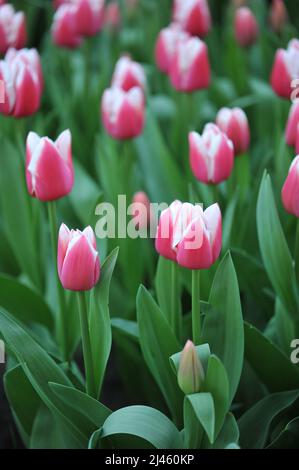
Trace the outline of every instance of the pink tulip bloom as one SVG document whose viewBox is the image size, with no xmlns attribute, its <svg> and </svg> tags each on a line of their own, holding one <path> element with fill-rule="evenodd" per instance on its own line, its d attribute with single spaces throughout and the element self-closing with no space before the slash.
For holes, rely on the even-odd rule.
<svg viewBox="0 0 299 470">
<path fill-rule="evenodd" d="M 290 99 L 292 92 L 292 81 L 297 79 L 299 79 L 299 40 L 294 39 L 289 42 L 287 49 L 278 49 L 276 53 L 273 67 L 271 77 L 271 84 L 274 91 L 277 95 L 283 98 Z"/>
<path fill-rule="evenodd" d="M 270 23 L 273 30 L 278 33 L 282 31 L 288 20 L 288 14 L 287 9 L 285 5 L 284 0 L 272 0 L 270 15 Z"/>
<path fill-rule="evenodd" d="M 250 141 L 250 132 L 247 117 L 243 110 L 239 108 L 235 108 L 231 109 L 227 108 L 222 108 L 218 113 L 216 119 L 216 123 L 222 132 L 224 132 L 233 143 L 234 147 L 235 155 L 241 154 L 247 151 L 249 147 Z"/>
<path fill-rule="evenodd" d="M 86 36 L 92 36 L 98 33 L 103 26 L 104 18 L 104 6 L 105 0 L 76 0 L 74 3 L 76 4 L 78 9 L 77 18 L 77 31 L 79 35 Z"/>
<path fill-rule="evenodd" d="M 191 92 L 195 90 L 203 89 L 208 87 L 210 82 L 210 68 L 207 45 L 199 39 L 194 37 L 189 37 L 178 42 L 175 53 L 171 61 L 170 68 L 170 78 L 172 84 L 176 90 L 184 92 Z"/>
<path fill-rule="evenodd" d="M 70 4 L 62 4 L 55 13 L 51 30 L 53 41 L 57 46 L 65 47 L 70 48 L 74 48 L 79 47 L 82 42 L 82 37 L 78 34 L 77 29 L 77 18 L 78 10 L 76 5 Z"/>
<path fill-rule="evenodd" d="M 105 9 L 104 22 L 105 26 L 111 29 L 112 30 L 117 30 L 120 28 L 121 24 L 121 14 L 119 5 L 116 1 L 112 1 L 114 2 L 109 3 Z"/>
<path fill-rule="evenodd" d="M 167 74 L 169 73 L 171 61 L 175 53 L 178 42 L 184 38 L 188 38 L 188 33 L 184 32 L 178 24 L 173 23 L 169 26 L 161 30 L 159 34 L 156 42 L 155 51 L 155 60 L 158 67 L 161 71 Z"/>
<path fill-rule="evenodd" d="M 292 214 L 299 218 L 299 154 L 293 161 L 290 167 L 289 172 L 282 189 L 282 201 L 286 211 L 291 214 Z"/>
<path fill-rule="evenodd" d="M 104 91 L 101 108 L 102 110 L 102 118 L 105 129 L 113 138 L 123 140 L 135 137 L 141 134 L 144 126 L 145 105 L 143 92 L 140 88 L 135 87 L 126 92 L 119 88 L 111 88 Z"/>
<path fill-rule="evenodd" d="M 146 193 L 142 191 L 139 191 L 134 194 L 132 202 L 132 208 L 131 212 L 132 216 L 138 218 L 139 224 L 139 228 L 147 228 L 151 222 L 152 216 L 150 201 Z"/>
<path fill-rule="evenodd" d="M 211 16 L 207 0 L 175 0 L 174 2 L 173 21 L 181 25 L 183 29 L 192 35 L 202 37 L 206 36 L 210 30 L 211 26 Z"/>
<path fill-rule="evenodd" d="M 139 87 L 144 91 L 146 84 L 146 78 L 143 67 L 139 64 L 127 56 L 122 56 L 116 64 L 114 72 L 112 79 L 111 87 L 117 87 L 123 89 L 124 91 L 128 91 L 134 87 Z"/>
<path fill-rule="evenodd" d="M 64 289 L 75 291 L 84 291 L 91 290 L 98 282 L 100 275 L 100 262 L 96 246 L 96 241 L 94 233 L 90 226 L 86 228 L 81 232 L 80 230 L 69 230 L 65 224 L 62 224 L 59 231 L 58 246 L 58 255 L 57 259 L 58 267 L 58 272 L 60 280 Z"/>
<path fill-rule="evenodd" d="M 295 146 L 296 142 L 297 133 L 297 129 L 299 122 L 299 101 L 295 101 L 291 106 L 287 122 L 285 134 L 286 143 L 290 146 Z"/>
<path fill-rule="evenodd" d="M 157 230 L 155 246 L 158 253 L 162 256 L 176 262 L 180 265 L 189 269 L 207 269 L 216 261 L 220 254 L 222 243 L 222 219 L 220 210 L 218 204 L 214 204 L 204 211 L 200 205 L 193 205 L 189 203 L 182 203 L 179 201 L 174 201 L 170 207 L 162 212 Z"/>
<path fill-rule="evenodd" d="M 26 178 L 28 190 L 30 195 L 44 201 L 56 200 L 69 194 L 73 187 L 74 181 L 74 175 L 72 159 L 71 140 L 71 134 L 69 130 L 63 131 L 54 143 L 49 137 L 39 137 L 35 132 L 30 132 L 27 138 L 26 149 Z"/>
<path fill-rule="evenodd" d="M 259 32 L 259 27 L 256 19 L 253 13 L 249 8 L 245 7 L 240 7 L 242 8 L 237 9 L 235 15 L 235 20 L 234 24 L 235 32 L 235 36 L 237 41 L 241 47 L 248 47 L 254 44 L 257 40 Z"/>
<path fill-rule="evenodd" d="M 233 169 L 234 161 L 234 149 L 232 141 L 214 124 L 208 124 L 205 126 L 202 136 L 195 132 L 191 132 L 189 135 L 189 155 L 191 168 L 194 175 L 198 180 L 204 183 L 210 183 L 217 184 L 229 178 Z"/>
<path fill-rule="evenodd" d="M 9 49 L 4 59 L 0 61 L 0 80 L 3 80 L 4 86 L 4 102 L 0 104 L 0 113 L 7 115 L 12 115 L 15 117 L 22 117 L 32 115 L 39 109 L 43 85 L 42 72 L 40 61 L 38 53 L 35 49 L 24 49 L 17 51 L 14 49 Z"/>
<path fill-rule="evenodd" d="M 12 47 L 18 49 L 24 48 L 27 39 L 25 14 L 22 12 L 16 12 L 11 4 L 7 4 L 0 7 L 0 53 L 5 54 L 8 48 Z"/>
</svg>

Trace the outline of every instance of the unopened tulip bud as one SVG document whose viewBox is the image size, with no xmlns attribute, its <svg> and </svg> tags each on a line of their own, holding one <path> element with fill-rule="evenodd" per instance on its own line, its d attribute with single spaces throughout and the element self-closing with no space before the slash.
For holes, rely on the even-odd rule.
<svg viewBox="0 0 299 470">
<path fill-rule="evenodd" d="M 116 31 L 120 28 L 121 24 L 121 14 L 119 5 L 116 1 L 112 1 L 114 2 L 109 3 L 105 9 L 105 13 L 104 22 L 105 26 L 109 28 L 111 30 Z"/>
<path fill-rule="evenodd" d="M 200 181 L 204 183 L 210 183 L 217 184 L 229 178 L 233 169 L 234 161 L 234 149 L 232 141 L 214 124 L 207 124 L 205 127 L 202 135 L 192 131 L 189 135 L 189 152 L 191 169 L 195 177 Z"/>
<path fill-rule="evenodd" d="M 134 87 L 127 92 L 119 88 L 111 88 L 104 91 L 101 108 L 102 110 L 102 120 L 107 133 L 111 135 L 113 138 L 122 140 L 136 137 L 141 134 L 144 126 L 144 116 L 145 112 L 144 107 L 144 97 L 143 92 L 139 87 Z"/>
<path fill-rule="evenodd" d="M 211 26 L 211 16 L 207 0 L 175 0 L 174 4 L 173 21 L 181 25 L 182 28 L 189 33 L 194 36 L 205 37 L 210 30 Z"/>
<path fill-rule="evenodd" d="M 248 47 L 252 45 L 256 42 L 259 33 L 259 29 L 257 21 L 253 13 L 250 9 L 246 7 L 242 7 L 237 10 L 235 14 L 235 25 L 234 23 L 235 31 L 235 36 L 240 46 L 244 47 Z"/>
<path fill-rule="evenodd" d="M 104 6 L 105 0 L 77 0 L 77 6 L 78 10 L 77 15 L 77 31 L 79 35 L 86 36 L 92 36 L 98 33 L 102 27 L 104 20 Z"/>
<path fill-rule="evenodd" d="M 247 151 L 250 143 L 250 132 L 247 117 L 243 110 L 239 108 L 235 108 L 231 109 L 227 108 L 222 108 L 218 113 L 216 119 L 216 123 L 219 128 L 223 132 L 224 132 L 233 143 L 235 155 L 241 154 Z"/>
<path fill-rule="evenodd" d="M 35 49 L 22 49 L 18 51 L 14 49 L 9 49 L 4 59 L 0 61 L 0 80 L 2 80 L 4 85 L 4 102 L 0 104 L 0 113 L 7 115 L 11 115 L 15 117 L 22 117 L 32 115 L 39 109 L 43 85 L 42 80 L 42 74 L 39 56 Z"/>
<path fill-rule="evenodd" d="M 77 27 L 77 6 L 72 4 L 62 4 L 57 10 L 54 16 L 52 27 L 51 31 L 52 33 L 53 42 L 58 46 L 70 48 L 74 48 L 79 47 L 82 41 L 82 37 L 78 34 Z"/>
<path fill-rule="evenodd" d="M 188 38 L 188 34 L 182 30 L 180 26 L 174 23 L 169 26 L 161 30 L 159 34 L 156 42 L 155 51 L 155 57 L 156 63 L 159 69 L 163 72 L 167 74 L 169 72 L 172 59 L 175 53 L 178 42 L 184 38 Z"/>
<path fill-rule="evenodd" d="M 167 210 L 164 210 L 161 214 L 157 230 L 155 245 L 157 252 L 162 256 L 176 262 L 180 265 L 189 269 L 207 269 L 216 261 L 220 254 L 222 243 L 222 219 L 220 210 L 218 204 L 214 204 L 204 211 L 200 205 L 193 205 L 189 203 L 182 203 L 179 201 L 174 201 Z"/>
<path fill-rule="evenodd" d="M 170 76 L 171 82 L 175 89 L 182 92 L 190 92 L 208 87 L 210 83 L 210 67 L 207 47 L 205 43 L 196 37 L 190 37 L 182 39 L 178 42 L 174 55 L 171 61 L 170 70 Z"/>
<path fill-rule="evenodd" d="M 150 201 L 146 193 L 142 191 L 139 191 L 134 194 L 132 202 L 132 211 L 131 209 L 132 216 L 137 218 L 138 222 L 138 227 L 142 229 L 143 228 L 147 228 L 150 223 L 152 216 L 151 206 Z"/>
<path fill-rule="evenodd" d="M 270 14 L 270 23 L 273 30 L 278 33 L 282 31 L 288 20 L 288 15 L 284 0 L 272 0 L 272 2 Z"/>
<path fill-rule="evenodd" d="M 299 219 L 299 154 L 293 161 L 290 167 L 289 172 L 282 189 L 282 201 L 286 211 L 289 213 L 294 215 Z"/>
<path fill-rule="evenodd" d="M 195 347 L 192 341 L 188 340 L 181 354 L 178 372 L 178 383 L 183 393 L 187 395 L 197 393 L 201 390 L 205 376 L 202 364 L 199 358 Z"/>
<path fill-rule="evenodd" d="M 296 142 L 297 133 L 297 129 L 299 122 L 299 101 L 295 101 L 291 106 L 288 118 L 287 123 L 285 134 L 286 142 L 289 146 L 295 146 Z"/>
<path fill-rule="evenodd" d="M 9 4 L 0 6 L 0 53 L 5 54 L 8 48 L 12 47 L 18 49 L 22 49 L 25 45 L 27 36 L 26 31 L 26 25 L 25 14 L 22 12 L 15 12 L 13 6 Z"/>
<path fill-rule="evenodd" d="M 74 181 L 74 176 L 72 160 L 71 143 L 71 135 L 69 129 L 59 135 L 55 143 L 47 137 L 40 138 L 36 133 L 30 132 L 27 139 L 26 150 L 26 178 L 28 190 L 31 196 L 35 197 L 43 201 L 49 201 L 58 199 L 67 195 L 72 189 Z"/>
<path fill-rule="evenodd" d="M 271 84 L 273 89 L 277 95 L 283 98 L 291 99 L 291 95 L 293 90 L 292 85 L 292 80 L 299 80 L 299 70 L 298 66 L 299 60 L 299 40 L 294 39 L 289 42 L 287 49 L 279 49 L 276 53 L 273 67 L 271 77 Z"/>
<path fill-rule="evenodd" d="M 92 289 L 98 282 L 100 275 L 100 262 L 96 246 L 96 241 L 94 233 L 91 227 L 85 228 L 82 232 L 79 230 L 69 230 L 67 226 L 62 224 L 59 231 L 58 246 L 58 272 L 60 280 L 64 289 L 75 291 L 86 291 Z"/>
<path fill-rule="evenodd" d="M 134 87 L 139 87 L 144 91 L 146 83 L 146 78 L 143 67 L 139 64 L 127 56 L 122 56 L 116 64 L 114 72 L 112 79 L 112 87 L 117 87 L 123 89 L 124 91 L 128 91 Z"/>
</svg>

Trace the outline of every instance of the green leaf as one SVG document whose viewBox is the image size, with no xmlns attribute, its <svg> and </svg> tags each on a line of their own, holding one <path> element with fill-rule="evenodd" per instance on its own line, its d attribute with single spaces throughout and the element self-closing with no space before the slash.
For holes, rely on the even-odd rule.
<svg viewBox="0 0 299 470">
<path fill-rule="evenodd" d="M 214 401 L 215 411 L 215 437 L 216 439 L 222 427 L 226 415 L 229 410 L 230 405 L 229 396 L 229 383 L 225 367 L 222 363 L 219 358 L 212 354 L 209 358 L 207 370 L 203 387 L 203 391 L 211 393 Z"/>
<path fill-rule="evenodd" d="M 21 366 L 17 364 L 17 366 L 7 371 L 4 376 L 4 386 L 6 395 L 13 413 L 14 418 L 21 436 L 26 446 L 29 447 L 30 437 L 35 417 L 41 402 L 39 397 L 31 385 L 24 372 Z"/>
<path fill-rule="evenodd" d="M 239 430 L 238 425 L 232 413 L 228 413 L 225 418 L 225 420 L 221 430 L 216 440 L 210 448 L 217 449 L 222 449 L 226 448 L 232 443 L 238 443 L 239 439 Z"/>
<path fill-rule="evenodd" d="M 181 423 L 182 417 L 182 411 L 183 395 L 178 386 L 176 378 L 171 369 L 169 358 L 171 356 L 181 348 L 170 327 L 166 319 L 150 294 L 142 285 L 138 291 L 137 300 L 137 316 L 140 338 L 140 344 L 144 358 L 152 374 L 156 380 L 173 415 L 178 423 Z"/>
<path fill-rule="evenodd" d="M 91 294 L 91 306 L 89 324 L 93 362 L 95 381 L 98 393 L 100 393 L 101 388 L 111 348 L 112 337 L 111 330 L 111 325 L 109 311 L 109 291 L 111 279 L 118 255 L 118 248 L 116 248 L 108 257 L 103 264 L 101 271 L 101 280 Z"/>
<path fill-rule="evenodd" d="M 18 320 L 29 326 L 36 323 L 46 326 L 51 331 L 53 327 L 53 317 L 49 308 L 42 298 L 38 293 L 17 281 L 1 273 L 0 278 L 0 303 L 2 307 L 8 311 Z"/>
<path fill-rule="evenodd" d="M 39 287 L 41 286 L 40 277 L 41 274 L 38 259 L 38 250 L 35 235 L 35 225 L 32 216 L 29 196 L 26 190 L 24 177 L 25 173 L 18 150 L 10 144 L 1 140 L 1 146 L 3 158 L 3 167 L 0 173 L 0 182 L 1 190 L 0 194 L 1 210 L 6 234 L 7 238 L 10 243 L 15 256 L 22 271 L 26 273 L 34 284 Z"/>
<path fill-rule="evenodd" d="M 283 429 L 279 435 L 271 444 L 267 446 L 267 449 L 298 449 L 299 435 L 299 418 L 298 416 L 285 425 Z"/>
<path fill-rule="evenodd" d="M 111 414 L 104 423 L 102 430 L 101 439 L 116 435 L 126 434 L 129 435 L 136 436 L 148 442 L 156 449 L 177 449 L 182 448 L 182 442 L 180 434 L 178 430 L 170 420 L 166 416 L 156 409 L 145 406 L 130 406 L 118 410 Z"/>
<path fill-rule="evenodd" d="M 278 215 L 272 190 L 270 176 L 265 173 L 261 184 L 257 206 L 257 223 L 258 235 L 261 253 L 264 265 L 268 275 L 278 296 L 290 314 L 297 314 L 297 304 L 295 290 L 296 282 L 293 262 L 289 250 L 281 225 Z"/>
<path fill-rule="evenodd" d="M 197 418 L 201 424 L 209 439 L 210 443 L 214 443 L 215 433 L 215 414 L 214 401 L 212 395 L 209 393 L 198 393 L 194 394 L 185 396 L 184 407 L 188 405 L 189 402 Z"/>
<path fill-rule="evenodd" d="M 260 449 L 264 448 L 266 444 L 271 423 L 276 417 L 280 413 L 291 406 L 299 397 L 299 392 L 297 389 L 296 391 L 292 391 L 277 393 L 267 396 L 257 403 L 244 414 L 239 420 L 240 437 L 241 447 L 248 449 Z"/>
<path fill-rule="evenodd" d="M 299 372 L 297 367 L 291 363 L 290 358 L 285 355 L 280 349 L 252 325 L 245 323 L 244 325 L 245 337 L 245 357 L 258 376 L 261 381 L 266 385 L 270 392 L 276 392 L 299 388 Z"/>
<path fill-rule="evenodd" d="M 212 353 L 218 356 L 225 366 L 230 385 L 229 400 L 231 404 L 239 382 L 243 364 L 244 340 L 243 322 L 238 283 L 233 263 L 230 255 L 228 252 L 219 265 L 213 283 L 210 294 L 209 300 L 212 310 L 206 314 L 203 327 L 203 341 L 209 344 Z"/>
<path fill-rule="evenodd" d="M 94 425 L 98 428 L 102 426 L 107 417 L 111 414 L 111 411 L 105 406 L 85 393 L 76 389 L 72 387 L 69 387 L 55 383 L 49 383 L 50 387 L 59 398 L 62 402 L 68 405 L 79 413 L 83 415 L 90 423 L 91 429 Z"/>
<path fill-rule="evenodd" d="M 173 280 L 172 279 L 172 275 L 173 261 L 168 260 L 161 256 L 159 258 L 156 275 L 155 282 L 155 288 L 156 290 L 158 303 L 163 313 L 166 317 L 169 323 L 171 324 L 172 313 L 171 312 L 172 299 L 171 298 L 172 295 L 171 288 Z M 177 285 L 176 296 L 176 306 L 180 306 L 180 289 Z M 177 310 L 177 315 L 180 316 L 181 312 Z M 174 267 L 177 269 L 177 266 Z"/>
<path fill-rule="evenodd" d="M 122 334 L 128 336 L 129 338 L 137 343 L 139 343 L 139 332 L 138 325 L 137 323 L 133 321 L 120 318 L 113 318 L 112 317 L 111 322 L 112 329 L 118 331 Z"/>
<path fill-rule="evenodd" d="M 79 414 L 73 411 L 68 405 L 62 404 L 49 386 L 49 382 L 53 382 L 68 386 L 72 386 L 70 381 L 59 366 L 54 361 L 18 323 L 4 309 L 0 309 L 0 332 L 2 333 L 8 349 L 16 356 L 32 386 L 41 399 L 50 410 L 61 418 L 67 427 L 78 447 L 86 447 L 89 435 L 83 433 L 86 426 L 86 420 L 82 421 Z"/>
</svg>

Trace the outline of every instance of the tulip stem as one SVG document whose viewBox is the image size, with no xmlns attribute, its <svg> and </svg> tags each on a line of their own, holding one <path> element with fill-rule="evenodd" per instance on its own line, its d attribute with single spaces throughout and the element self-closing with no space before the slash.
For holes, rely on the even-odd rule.
<svg viewBox="0 0 299 470">
<path fill-rule="evenodd" d="M 171 264 L 171 307 L 170 320 L 173 331 L 176 335 L 178 332 L 178 328 L 177 327 L 178 323 L 177 318 L 178 312 L 177 305 L 177 301 L 178 279 L 178 274 L 177 267 L 176 263 L 172 261 Z"/>
<path fill-rule="evenodd" d="M 82 291 L 77 293 L 78 297 L 78 301 L 80 320 L 82 340 L 83 353 L 85 370 L 86 382 L 86 392 L 90 397 L 96 398 L 96 386 L 94 380 L 93 366 L 91 346 L 90 337 L 89 327 L 87 306 L 86 305 L 85 292 Z"/>
<path fill-rule="evenodd" d="M 57 269 L 55 274 L 57 294 L 59 309 L 56 316 L 56 332 L 58 340 L 60 343 L 63 359 L 67 359 L 66 344 L 66 338 L 65 315 L 65 301 L 64 292 L 59 279 Z M 55 201 L 48 201 L 48 214 L 51 233 L 51 238 L 54 263 L 55 267 L 57 264 L 57 257 L 58 235 L 57 220 L 56 209 L 56 205 Z"/>
<path fill-rule="evenodd" d="M 192 273 L 192 329 L 193 341 L 196 346 L 200 344 L 201 334 L 201 329 L 200 306 L 200 270 L 193 270 Z"/>
</svg>

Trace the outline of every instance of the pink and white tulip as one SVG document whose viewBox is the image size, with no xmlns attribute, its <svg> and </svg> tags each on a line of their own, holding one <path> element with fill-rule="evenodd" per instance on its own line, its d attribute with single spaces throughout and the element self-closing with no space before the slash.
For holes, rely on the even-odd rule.
<svg viewBox="0 0 299 470">
<path fill-rule="evenodd" d="M 249 147 L 250 141 L 250 133 L 248 121 L 247 117 L 245 113 L 242 109 L 238 108 L 228 109 L 230 108 L 222 108 L 218 113 L 216 119 L 216 123 L 220 130 L 225 133 L 228 137 L 233 143 L 234 147 L 235 155 L 241 154 L 247 151 Z"/>
<path fill-rule="evenodd" d="M 53 41 L 57 46 L 65 47 L 70 48 L 74 48 L 79 47 L 82 41 L 82 37 L 77 30 L 77 6 L 72 4 L 62 4 L 55 13 L 51 30 Z"/>
<path fill-rule="evenodd" d="M 74 181 L 74 175 L 72 159 L 71 140 L 71 135 L 69 130 L 62 132 L 55 142 L 47 137 L 39 137 L 35 132 L 30 132 L 27 138 L 26 149 L 26 179 L 28 190 L 30 195 L 44 201 L 56 200 L 69 194 L 73 187 Z"/>
<path fill-rule="evenodd" d="M 168 74 L 170 69 L 170 65 L 173 57 L 175 53 L 178 42 L 184 38 L 188 38 L 188 34 L 182 30 L 178 24 L 173 23 L 167 27 L 162 29 L 159 34 L 156 42 L 155 51 L 155 60 L 158 67 L 162 72 Z"/>
<path fill-rule="evenodd" d="M 235 35 L 236 39 L 240 46 L 244 47 L 248 47 L 254 44 L 257 40 L 259 32 L 259 27 L 256 19 L 253 13 L 249 8 L 245 7 L 240 7 L 242 8 L 237 9 L 235 15 L 234 27 L 235 31 Z"/>
<path fill-rule="evenodd" d="M 15 12 L 14 8 L 11 4 L 7 4 L 0 7 L 0 53 L 5 54 L 9 47 L 14 47 L 12 48 L 20 49 L 24 47 L 27 39 L 25 14 L 22 12 Z"/>
<path fill-rule="evenodd" d="M 135 87 L 126 92 L 119 88 L 111 88 L 104 91 L 101 108 L 102 112 L 102 120 L 107 133 L 111 135 L 113 138 L 122 140 L 136 137 L 142 133 L 144 125 L 145 107 L 143 91 L 139 87 Z"/>
<path fill-rule="evenodd" d="M 77 32 L 83 36 L 92 36 L 98 33 L 101 29 L 103 25 L 104 19 L 105 4 L 105 0 L 76 0 L 75 3 L 78 9 L 77 14 Z"/>
<path fill-rule="evenodd" d="M 234 161 L 234 149 L 232 141 L 214 124 L 207 124 L 205 127 L 202 135 L 192 131 L 189 135 L 189 155 L 191 168 L 194 175 L 198 180 L 204 183 L 210 183 L 217 184 L 229 178 L 233 169 Z"/>
<path fill-rule="evenodd" d="M 194 36 L 205 37 L 210 30 L 211 26 L 211 16 L 210 11 L 207 0 L 175 0 L 174 3 L 173 17 L 173 21 L 181 25 L 182 28 L 189 33 Z"/>
<path fill-rule="evenodd" d="M 100 262 L 96 246 L 96 241 L 94 233 L 90 226 L 86 228 L 81 232 L 80 230 L 69 230 L 65 224 L 62 224 L 59 231 L 58 244 L 58 255 L 57 259 L 58 267 L 58 274 L 63 287 L 68 290 L 75 291 L 84 291 L 91 290 L 98 282 L 100 275 Z"/>
<path fill-rule="evenodd" d="M 273 67 L 271 77 L 271 84 L 273 89 L 277 95 L 283 98 L 290 99 L 292 92 L 292 81 L 299 78 L 299 40 L 294 39 L 289 42 L 287 49 L 278 49 L 276 53 Z"/>
<path fill-rule="evenodd" d="M 32 115 L 39 109 L 43 86 L 42 70 L 38 53 L 35 49 L 24 49 L 17 51 L 14 49 L 9 49 L 4 59 L 0 61 L 0 79 L 4 84 L 4 102 L 0 104 L 0 113 L 7 115 L 11 115 L 15 117 L 22 117 Z"/>
<path fill-rule="evenodd" d="M 296 142 L 297 134 L 297 130 L 299 122 L 299 101 L 295 101 L 291 106 L 287 122 L 285 134 L 286 143 L 290 146 L 295 146 Z"/>
<path fill-rule="evenodd" d="M 282 201 L 286 211 L 289 213 L 294 215 L 299 219 L 299 155 L 297 155 L 293 161 L 290 167 L 289 172 L 282 189 Z"/>
<path fill-rule="evenodd" d="M 193 205 L 189 203 L 183 203 L 179 201 L 174 201 L 167 210 L 164 210 L 161 214 L 157 230 L 155 245 L 158 253 L 162 256 L 176 262 L 180 265 L 189 269 L 207 269 L 216 261 L 220 254 L 222 243 L 222 219 L 220 210 L 218 204 L 214 204 L 204 211 L 200 205 Z"/>
<path fill-rule="evenodd" d="M 288 20 L 288 15 L 284 0 L 272 0 L 271 8 L 270 13 L 270 23 L 273 30 L 278 33 L 282 31 Z"/>
<path fill-rule="evenodd" d="M 190 92 L 208 87 L 210 83 L 210 68 L 207 45 L 199 39 L 194 37 L 189 37 L 181 40 L 177 43 L 176 50 L 170 64 L 170 79 L 172 84 L 177 91 L 186 92 Z"/>
<path fill-rule="evenodd" d="M 127 91 L 135 87 L 139 87 L 144 91 L 146 84 L 146 78 L 143 67 L 138 63 L 134 61 L 128 56 L 122 56 L 116 64 L 114 72 L 112 79 L 112 87 L 117 87 Z"/>
</svg>

